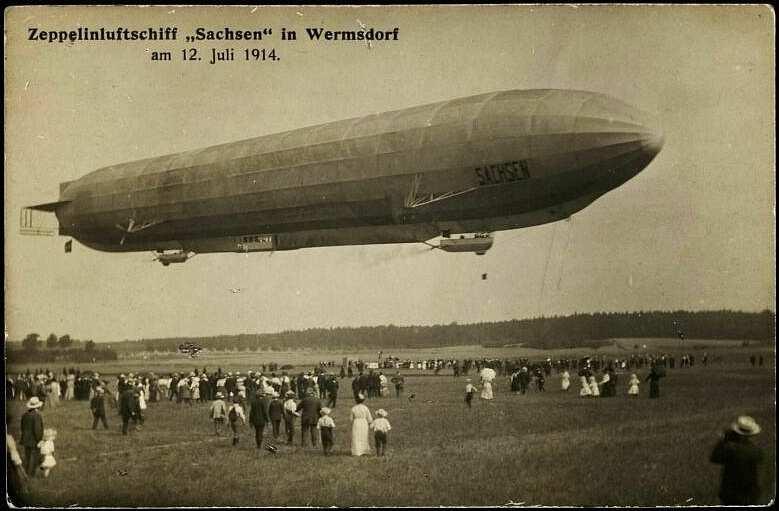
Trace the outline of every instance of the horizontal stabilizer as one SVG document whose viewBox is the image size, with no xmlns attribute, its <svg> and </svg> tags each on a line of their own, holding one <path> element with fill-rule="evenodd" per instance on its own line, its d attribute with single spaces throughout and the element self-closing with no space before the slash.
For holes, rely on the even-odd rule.
<svg viewBox="0 0 779 511">
<path fill-rule="evenodd" d="M 58 207 L 62 206 L 71 202 L 71 200 L 63 200 L 65 201 L 60 201 L 42 204 L 27 207 L 26 209 L 38 210 L 39 211 L 55 212 Z"/>
</svg>

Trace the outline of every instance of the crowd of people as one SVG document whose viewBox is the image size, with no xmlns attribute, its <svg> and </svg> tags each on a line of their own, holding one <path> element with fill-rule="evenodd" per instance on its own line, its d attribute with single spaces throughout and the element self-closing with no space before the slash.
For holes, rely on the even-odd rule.
<svg viewBox="0 0 779 511">
<path fill-rule="evenodd" d="M 129 373 L 107 379 L 96 372 L 69 368 L 58 374 L 43 368 L 6 378 L 6 398 L 26 401 L 27 411 L 22 418 L 22 456 L 10 458 L 9 467 L 16 468 L 13 477 L 33 477 L 39 468 L 46 477 L 55 464 L 54 451 L 56 431 L 44 428 L 41 411 L 46 407 L 56 408 L 62 400 L 88 400 L 92 416 L 92 429 L 109 429 L 109 410 L 113 409 L 121 418 L 123 435 L 143 429 L 149 403 L 168 401 L 181 406 L 207 405 L 215 436 L 221 436 L 227 426 L 232 435 L 233 445 L 239 445 L 243 425 L 252 426 L 256 446 L 276 453 L 278 440 L 294 446 L 295 431 L 299 431 L 300 447 L 321 445 L 324 455 L 332 455 L 337 425 L 332 413 L 338 403 L 339 381 L 351 373 L 352 405 L 349 416 L 351 424 L 350 451 L 355 457 L 371 453 L 369 437 L 373 432 L 375 453 L 380 456 L 386 453 L 391 428 L 387 411 L 380 409 L 373 412 L 365 403 L 374 398 L 403 396 L 405 380 L 399 369 L 406 363 L 389 356 L 381 367 L 394 369 L 394 373 L 369 367 L 360 361 L 342 364 L 338 373 L 334 364 L 320 363 L 312 370 L 291 375 L 286 371 L 276 372 L 278 365 L 263 367 L 273 371 L 209 371 L 205 368 L 159 376 L 153 372 Z M 637 397 L 641 382 L 636 371 L 648 366 L 649 398 L 659 398 L 659 383 L 668 370 L 676 367 L 674 355 L 634 355 L 624 358 L 591 357 L 551 360 L 505 359 L 429 360 L 420 362 L 422 370 L 450 368 L 455 376 L 466 376 L 465 403 L 470 408 L 479 390 L 466 375 L 475 370 L 481 387 L 480 398 L 486 401 L 494 400 L 493 383 L 497 377 L 506 378 L 512 393 L 546 392 L 546 382 L 556 371 L 561 391 L 569 392 L 572 374 L 579 376 L 581 397 L 615 397 L 619 392 L 622 375 L 631 375 L 623 385 L 627 396 Z M 760 430 L 754 424 L 743 421 L 727 441 L 738 442 Z M 719 445 L 711 461 L 726 464 L 730 451 Z M 679 360 L 679 368 L 695 367 L 695 357 L 685 354 Z M 754 367 L 759 363 L 756 356 L 749 359 Z M 700 364 L 707 365 L 707 358 L 704 353 Z M 265 437 L 266 426 L 273 440 Z M 7 443 L 13 443 L 13 438 L 7 435 Z M 409 368 L 418 363 L 409 360 Z"/>
</svg>

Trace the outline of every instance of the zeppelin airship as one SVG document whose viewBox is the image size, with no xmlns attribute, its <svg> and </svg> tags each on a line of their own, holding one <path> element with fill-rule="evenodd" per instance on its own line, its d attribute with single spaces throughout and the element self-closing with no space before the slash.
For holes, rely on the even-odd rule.
<svg viewBox="0 0 779 511">
<path fill-rule="evenodd" d="M 27 208 L 56 213 L 59 235 L 70 236 L 90 248 L 108 252 L 154 251 L 162 264 L 183 262 L 196 253 L 279 251 L 313 247 L 372 244 L 421 243 L 443 236 L 436 249 L 482 254 L 492 246 L 492 232 L 538 225 L 567 218 L 625 182 L 647 167 L 663 146 L 663 136 L 654 117 L 607 95 L 584 91 L 547 89 L 500 91 L 333 122 L 220 145 L 100 168 L 74 181 L 61 183 L 59 201 Z"/>
</svg>

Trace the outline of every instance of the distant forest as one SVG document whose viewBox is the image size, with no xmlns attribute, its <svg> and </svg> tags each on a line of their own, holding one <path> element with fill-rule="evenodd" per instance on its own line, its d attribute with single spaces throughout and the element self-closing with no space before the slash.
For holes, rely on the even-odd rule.
<svg viewBox="0 0 779 511">
<path fill-rule="evenodd" d="M 497 322 L 424 326 L 393 326 L 319 328 L 270 334 L 247 334 L 206 337 L 185 337 L 150 339 L 112 343 L 112 348 L 118 352 L 147 351 L 173 352 L 182 344 L 195 343 L 205 350 L 270 351 L 309 349 L 314 347 L 318 349 L 347 350 L 376 348 L 385 350 L 465 345 L 497 346 L 511 344 L 544 349 L 573 347 L 613 338 L 665 338 L 767 340 L 775 338 L 775 313 L 769 310 L 755 313 L 721 310 L 717 311 L 665 311 L 579 314 Z"/>
</svg>

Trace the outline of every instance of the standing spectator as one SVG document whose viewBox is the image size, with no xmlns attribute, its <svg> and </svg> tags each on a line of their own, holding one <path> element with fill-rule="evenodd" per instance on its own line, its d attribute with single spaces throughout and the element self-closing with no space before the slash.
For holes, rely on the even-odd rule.
<svg viewBox="0 0 779 511">
<path fill-rule="evenodd" d="M 645 380 L 650 382 L 650 390 L 649 397 L 653 399 L 660 397 L 659 381 L 662 375 L 655 365 L 653 365 L 648 376 Z"/>
<path fill-rule="evenodd" d="M 339 382 L 333 374 L 328 380 L 326 384 L 327 391 L 328 395 L 328 399 L 327 406 L 330 408 L 335 408 L 337 401 L 339 386 Z"/>
<path fill-rule="evenodd" d="M 316 427 L 322 407 L 320 402 L 317 398 L 314 388 L 309 388 L 306 392 L 306 397 L 298 403 L 296 409 L 301 415 L 301 446 L 306 447 L 306 436 L 310 435 L 313 448 L 317 448 Z"/>
<path fill-rule="evenodd" d="M 356 405 L 352 407 L 351 412 L 352 429 L 351 452 L 352 456 L 361 456 L 370 452 L 369 437 L 369 426 L 373 421 L 370 411 L 363 403 L 366 397 L 362 394 L 358 394 L 356 401 Z"/>
<path fill-rule="evenodd" d="M 377 454 L 377 456 L 383 456 L 385 453 L 388 440 L 388 434 L 391 429 L 391 425 L 387 419 L 388 413 L 382 409 L 375 411 L 378 418 L 373 421 L 370 427 L 374 430 L 374 437 Z"/>
<path fill-rule="evenodd" d="M 95 395 L 90 402 L 90 406 L 93 417 L 93 423 L 92 430 L 97 429 L 98 421 L 102 421 L 105 429 L 108 429 L 108 427 L 105 410 L 104 390 L 103 387 L 97 387 Z"/>
<path fill-rule="evenodd" d="M 44 429 L 43 439 L 38 444 L 42 460 L 40 467 L 42 470 L 44 477 L 47 478 L 52 468 L 57 465 L 54 456 L 54 442 L 57 434 L 56 430 L 50 428 Z"/>
<path fill-rule="evenodd" d="M 126 386 L 122 392 L 120 397 L 119 412 L 122 418 L 122 431 L 123 435 L 127 435 L 129 427 L 129 421 L 134 416 L 136 405 L 134 396 L 134 392 L 131 386 Z"/>
<path fill-rule="evenodd" d="M 750 437 L 759 434 L 761 429 L 754 419 L 748 416 L 740 416 L 722 436 L 712 452 L 710 459 L 712 463 L 723 465 L 719 495 L 723 505 L 755 505 L 768 503 L 761 502 L 760 467 L 765 459 L 762 450 L 751 442 Z"/>
<path fill-rule="evenodd" d="M 220 436 L 222 427 L 225 421 L 227 414 L 227 407 L 223 399 L 224 395 L 220 392 L 217 392 L 215 398 L 210 407 L 210 416 L 214 423 L 215 436 Z"/>
<path fill-rule="evenodd" d="M 592 397 L 592 392 L 587 380 L 586 376 L 582 375 L 580 378 L 580 384 L 581 386 L 579 396 L 582 397 Z"/>
<path fill-rule="evenodd" d="M 629 384 L 628 395 L 636 398 L 639 394 L 639 387 L 640 381 L 635 373 L 632 373 L 630 379 L 628 383 Z"/>
<path fill-rule="evenodd" d="M 22 459 L 17 449 L 16 443 L 12 435 L 7 432 L 14 418 L 8 413 L 6 415 L 6 432 L 7 464 L 6 468 L 7 480 L 7 489 L 9 501 L 18 507 L 24 504 L 21 500 L 22 496 L 25 492 L 25 484 L 27 481 L 27 476 L 24 468 Z"/>
<path fill-rule="evenodd" d="M 274 392 L 273 396 L 268 408 L 268 413 L 270 421 L 272 425 L 272 431 L 273 437 L 276 441 L 280 434 L 280 427 L 284 412 L 284 407 L 282 402 L 278 393 Z"/>
<path fill-rule="evenodd" d="M 262 439 L 265 426 L 270 420 L 268 409 L 270 405 L 265 397 L 265 391 L 259 389 L 256 393 L 256 397 L 252 400 L 249 418 L 249 421 L 255 431 L 255 440 L 257 449 L 262 447 Z"/>
<path fill-rule="evenodd" d="M 246 419 L 244 411 L 240 403 L 240 398 L 236 395 L 228 411 L 228 418 L 233 435 L 232 444 L 233 446 L 237 446 L 239 442 L 239 420 L 242 426 L 246 424 Z"/>
<path fill-rule="evenodd" d="M 599 397 L 600 395 L 600 390 L 595 376 L 594 375 L 589 377 L 589 384 L 592 397 Z"/>
<path fill-rule="evenodd" d="M 34 476 L 39 463 L 38 458 L 38 444 L 43 438 L 43 419 L 38 409 L 44 405 L 37 396 L 33 396 L 26 405 L 27 410 L 23 415 L 21 419 L 21 443 L 24 448 L 24 464 L 26 472 L 30 477 Z"/>
<path fill-rule="evenodd" d="M 561 386 L 562 390 L 567 392 L 570 386 L 570 375 L 568 371 L 564 370 L 562 374 L 561 381 Z"/>
<path fill-rule="evenodd" d="M 391 382 L 394 384 L 396 392 L 396 398 L 400 397 L 403 391 L 404 383 L 404 377 L 397 371 L 395 376 L 392 377 Z"/>
<path fill-rule="evenodd" d="M 324 407 L 320 411 L 321 416 L 318 420 L 316 427 L 320 432 L 321 441 L 325 457 L 326 456 L 330 456 L 334 442 L 334 436 L 335 422 L 329 415 L 331 411 L 328 407 Z"/>
<path fill-rule="evenodd" d="M 479 390 L 471 383 L 471 378 L 466 378 L 465 395 L 465 403 L 467 404 L 468 408 L 472 408 L 472 402 L 474 394 Z"/>
<path fill-rule="evenodd" d="M 287 439 L 287 445 L 292 445 L 294 432 L 294 419 L 300 415 L 297 411 L 297 404 L 295 400 L 296 393 L 291 390 L 286 393 L 286 400 L 284 403 L 284 413 L 285 431 Z"/>
<path fill-rule="evenodd" d="M 48 384 L 48 391 L 49 389 L 48 398 L 49 403 L 52 408 L 59 406 L 61 395 L 61 387 L 59 383 L 55 378 L 51 378 Z"/>
</svg>

